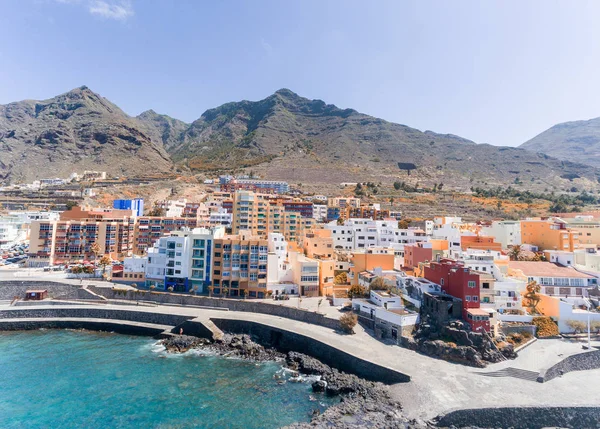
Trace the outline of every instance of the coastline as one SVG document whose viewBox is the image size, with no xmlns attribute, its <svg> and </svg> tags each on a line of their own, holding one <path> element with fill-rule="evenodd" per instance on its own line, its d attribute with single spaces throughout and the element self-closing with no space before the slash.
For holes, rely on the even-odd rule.
<svg viewBox="0 0 600 429">
<path fill-rule="evenodd" d="M 284 427 L 288 429 L 305 429 L 317 427 L 390 428 L 406 428 L 425 429 L 433 426 L 406 418 L 401 411 L 401 404 L 391 397 L 388 387 L 381 383 L 369 381 L 352 374 L 347 374 L 322 363 L 318 359 L 302 353 L 292 352 L 283 353 L 274 348 L 267 348 L 256 342 L 249 335 L 225 333 L 224 337 L 213 342 L 208 340 L 184 335 L 173 336 L 164 339 L 160 342 L 169 352 L 180 353 L 196 349 L 205 350 L 224 357 L 233 357 L 251 361 L 272 361 L 283 362 L 287 368 L 298 376 L 316 376 L 317 380 L 312 383 L 313 392 L 340 398 L 340 402 L 327 408 L 324 413 L 315 413 L 309 422 L 296 423 Z"/>
</svg>

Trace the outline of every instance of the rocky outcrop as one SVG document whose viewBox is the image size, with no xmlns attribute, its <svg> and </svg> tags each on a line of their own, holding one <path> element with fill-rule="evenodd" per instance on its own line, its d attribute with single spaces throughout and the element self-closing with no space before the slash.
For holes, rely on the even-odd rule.
<svg viewBox="0 0 600 429">
<path fill-rule="evenodd" d="M 390 397 L 388 389 L 385 385 L 365 380 L 351 374 L 346 374 L 328 366 L 309 356 L 294 352 L 289 352 L 286 357 L 287 366 L 301 373 L 320 376 L 320 380 L 313 382 L 312 387 L 314 392 L 319 393 L 324 392 L 329 395 L 342 395 L 339 403 L 329 408 L 322 414 L 314 415 L 310 423 L 293 424 L 288 428 L 385 428 L 428 427 L 423 423 L 410 421 L 401 414 L 401 405 Z"/>
<path fill-rule="evenodd" d="M 208 340 L 191 336 L 183 335 L 177 335 L 162 340 L 161 343 L 169 352 L 178 353 L 183 353 L 193 348 L 203 345 L 207 344 Z"/>
<path fill-rule="evenodd" d="M 449 325 L 440 327 L 436 325 L 425 322 L 420 325 L 413 337 L 401 337 L 402 346 L 429 356 L 467 365 L 482 368 L 489 364 L 516 357 L 513 346 L 509 344 L 504 345 L 501 350 L 497 347 L 489 335 L 476 332 L 469 331 L 467 325 L 460 321 L 453 321 Z"/>
<path fill-rule="evenodd" d="M 231 357 L 237 357 L 243 359 L 255 361 L 265 361 L 282 360 L 285 355 L 272 348 L 266 348 L 259 344 L 253 341 L 249 335 L 225 334 L 221 338 L 205 346 L 205 349 L 212 351 L 220 355 Z"/>
</svg>

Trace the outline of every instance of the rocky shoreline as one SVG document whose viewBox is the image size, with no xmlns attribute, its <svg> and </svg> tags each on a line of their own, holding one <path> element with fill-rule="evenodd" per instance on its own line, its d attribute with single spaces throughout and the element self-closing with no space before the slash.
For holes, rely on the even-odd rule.
<svg viewBox="0 0 600 429">
<path fill-rule="evenodd" d="M 384 384 L 368 381 L 351 374 L 347 374 L 322 363 L 317 359 L 301 353 L 294 352 L 282 353 L 272 348 L 266 348 L 255 342 L 247 335 L 225 334 L 222 338 L 214 342 L 205 339 L 181 335 L 171 337 L 160 341 L 169 352 L 180 353 L 196 348 L 212 352 L 221 356 L 239 358 L 257 362 L 264 361 L 281 361 L 291 370 L 301 374 L 318 376 L 318 380 L 312 383 L 313 392 L 334 396 L 340 396 L 340 402 L 330 407 L 321 414 L 315 412 L 310 422 L 290 425 L 286 429 L 325 428 L 427 428 L 434 427 L 425 423 L 412 421 L 403 416 L 401 404 L 391 398 L 388 388 Z"/>
</svg>

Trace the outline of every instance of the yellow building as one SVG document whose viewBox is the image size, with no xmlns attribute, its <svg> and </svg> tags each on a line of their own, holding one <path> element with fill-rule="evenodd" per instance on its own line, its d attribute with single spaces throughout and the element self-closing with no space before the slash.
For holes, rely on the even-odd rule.
<svg viewBox="0 0 600 429">
<path fill-rule="evenodd" d="M 556 250 L 573 251 L 580 247 L 579 232 L 567 227 L 565 222 L 556 218 L 544 220 L 540 219 L 530 219 L 521 221 L 521 243 L 536 246 L 541 250 Z"/>
</svg>

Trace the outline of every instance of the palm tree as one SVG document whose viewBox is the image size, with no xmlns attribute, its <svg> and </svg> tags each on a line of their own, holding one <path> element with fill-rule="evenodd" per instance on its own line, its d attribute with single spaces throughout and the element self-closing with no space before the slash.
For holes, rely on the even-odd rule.
<svg viewBox="0 0 600 429">
<path fill-rule="evenodd" d="M 212 286 L 211 284 L 209 287 L 208 285 L 209 297 L 212 297 L 213 292 L 214 288 L 213 284 Z"/>
<path fill-rule="evenodd" d="M 100 246 L 98 242 L 94 242 L 90 247 L 90 249 L 94 255 L 94 263 L 96 263 L 97 258 L 101 251 L 101 250 Z"/>
<path fill-rule="evenodd" d="M 246 299 L 246 298 L 248 294 L 248 290 L 246 289 L 242 289 L 240 292 L 243 298 Z"/>
<path fill-rule="evenodd" d="M 522 246 L 520 245 L 513 245 L 509 252 L 509 256 L 510 260 L 514 261 L 518 261 L 521 256 L 522 252 Z"/>
<path fill-rule="evenodd" d="M 221 290 L 222 293 L 221 294 L 222 298 L 224 296 L 227 296 L 229 292 L 229 288 L 225 287 L 224 286 Z"/>
<path fill-rule="evenodd" d="M 388 290 L 389 288 L 385 281 L 385 279 L 381 277 L 377 277 L 373 280 L 372 280 L 369 286 L 370 290 Z"/>
</svg>

